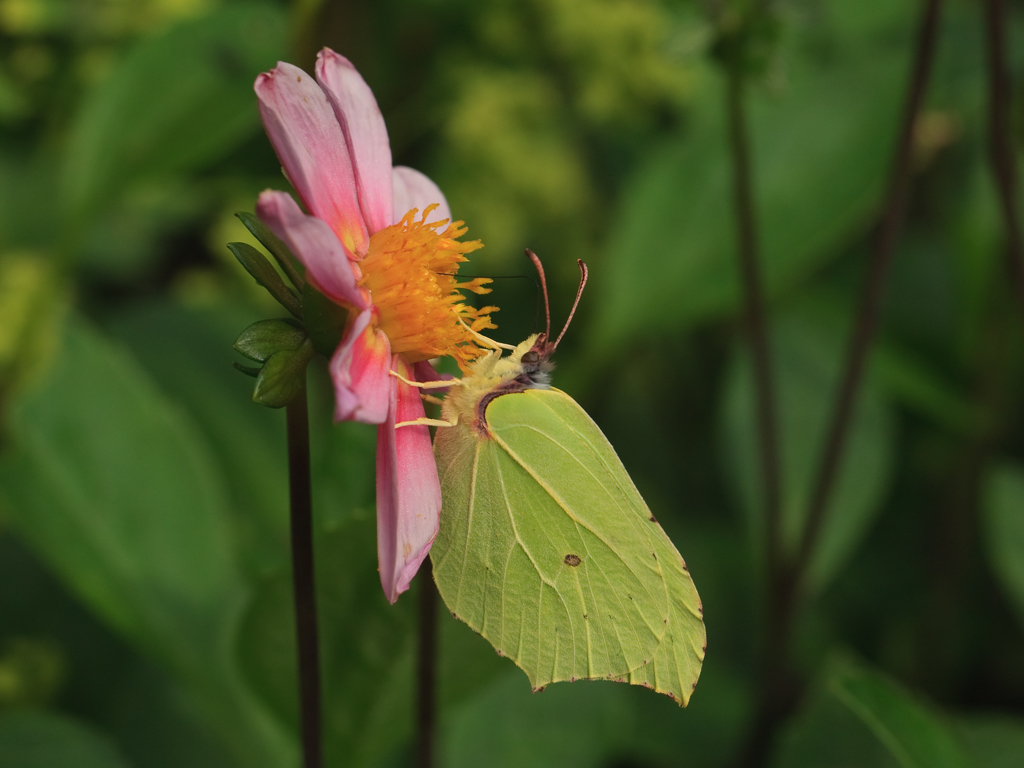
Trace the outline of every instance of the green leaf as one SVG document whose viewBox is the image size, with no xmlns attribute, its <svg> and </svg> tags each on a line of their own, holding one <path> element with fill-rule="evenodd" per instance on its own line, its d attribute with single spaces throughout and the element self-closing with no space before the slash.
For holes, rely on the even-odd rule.
<svg viewBox="0 0 1024 768">
<path fill-rule="evenodd" d="M 7 768 L 69 768 L 128 768 L 129 764 L 105 738 L 97 732 L 66 717 L 40 712 L 18 711 L 0 715 L 0 764 Z"/>
<path fill-rule="evenodd" d="M 239 212 L 235 214 L 257 240 L 266 247 L 282 269 L 289 278 L 296 289 L 302 292 L 305 286 L 305 282 L 299 271 L 298 260 L 285 243 L 278 238 L 268 227 L 253 214 L 248 212 Z"/>
<path fill-rule="evenodd" d="M 794 555 L 804 529 L 812 487 L 819 468 L 824 440 L 834 406 L 841 362 L 848 339 L 845 327 L 814 311 L 802 310 L 774 319 L 771 343 L 783 492 L 782 505 L 783 543 L 788 552 Z M 870 374 L 862 384 L 846 445 L 845 456 L 837 474 L 817 548 L 810 566 L 809 583 L 814 592 L 823 589 L 855 550 L 879 512 L 890 479 L 893 451 L 891 416 Z M 749 525 L 758 541 L 764 541 L 764 514 L 753 375 L 746 341 L 742 341 L 726 381 L 722 417 L 727 475 L 731 477 Z"/>
<path fill-rule="evenodd" d="M 862 765 L 874 768 L 967 768 L 970 764 L 960 747 L 952 730 L 941 715 L 886 677 L 845 660 L 833 660 L 827 664 L 821 679 L 807 700 L 802 710 L 788 727 L 771 764 L 779 768 L 843 768 Z"/>
<path fill-rule="evenodd" d="M 248 244 L 236 242 L 226 245 L 246 271 L 278 301 L 284 307 L 297 318 L 302 319 L 302 307 L 298 298 L 285 284 L 278 273 L 264 256 L 257 250 Z"/>
<path fill-rule="evenodd" d="M 187 410 L 214 452 L 216 462 L 227 481 L 239 546 L 243 548 L 245 564 L 261 575 L 275 568 L 287 557 L 288 528 L 287 459 L 283 413 L 270 409 L 253 407 L 251 400 L 253 382 L 230 371 L 227 364 L 233 355 L 228 346 L 237 329 L 253 322 L 254 312 L 223 299 L 213 308 L 187 308 L 168 301 L 140 303 L 120 313 L 110 321 L 110 331 L 128 346 L 166 396 Z"/>
<path fill-rule="evenodd" d="M 278 351 L 296 351 L 307 337 L 299 324 L 286 320 L 262 320 L 252 324 L 245 329 L 235 342 L 234 347 L 238 352 L 255 361 L 264 362 Z"/>
<path fill-rule="evenodd" d="M 166 401 L 132 362 L 79 319 L 67 329 L 58 361 L 42 384 L 11 403 L 10 434 L 14 450 L 0 462 L 0 496 L 17 529 L 79 597 L 110 624 L 160 662 L 195 694 L 200 707 L 243 765 L 281 765 L 293 749 L 263 717 L 240 684 L 227 648 L 234 629 L 234 616 L 243 594 L 224 488 L 209 450 L 185 414 Z"/>
<path fill-rule="evenodd" d="M 971 716 L 960 718 L 955 724 L 955 729 L 964 750 L 971 758 L 975 768 L 1019 768 L 1021 758 L 1024 754 L 1024 718 L 1004 716 Z"/>
<path fill-rule="evenodd" d="M 368 515 L 317 536 L 317 554 L 324 706 L 325 750 L 329 764 L 356 766 L 369 765 L 410 731 L 415 614 L 416 596 L 410 593 L 392 607 L 385 599 L 377 570 L 375 519 Z M 241 662 L 251 684 L 276 716 L 298 731 L 293 601 L 290 569 L 283 569 L 261 586 L 246 612 L 240 635 Z"/>
<path fill-rule="evenodd" d="M 683 714 L 667 697 L 652 696 L 644 689 L 602 681 L 583 681 L 570 685 L 555 685 L 534 694 L 518 672 L 497 675 L 473 694 L 443 710 L 440 735 L 441 765 L 454 768 L 486 765 L 490 768 L 529 766 L 533 768 L 606 768 L 628 759 L 630 765 L 705 767 L 729 765 L 736 745 L 741 743 L 748 709 L 741 675 L 721 667 L 722 655 L 712 654 L 705 666 L 700 687 Z M 460 623 L 457 627 L 493 654 L 488 645 Z"/>
<path fill-rule="evenodd" d="M 302 314 L 304 325 L 317 352 L 330 359 L 340 343 L 349 314 L 347 310 L 334 302 L 307 283 L 302 291 Z"/>
<path fill-rule="evenodd" d="M 829 682 L 830 691 L 858 717 L 887 748 L 903 768 L 966 768 L 968 763 L 946 723 L 928 707 L 893 682 L 876 673 L 850 666 L 834 674 Z"/>
<path fill-rule="evenodd" d="M 50 363 L 55 352 L 66 305 L 65 289 L 61 286 L 57 271 L 44 254 L 27 251 L 0 253 L 0 399 L 33 378 Z"/>
<path fill-rule="evenodd" d="M 864 227 L 876 207 L 889 163 L 907 71 L 909 18 L 913 8 L 907 5 L 828 4 L 814 14 L 792 15 L 775 83 L 748 88 L 753 181 L 762 257 L 761 267 L 769 294 L 774 296 L 808 275 L 835 251 L 836 246 Z M 724 82 L 719 74 L 708 72 L 683 136 L 652 150 L 646 162 L 625 189 L 602 262 L 592 270 L 597 305 L 602 308 L 592 328 L 593 345 L 611 350 L 650 329 L 679 327 L 736 310 L 740 295 L 730 156 L 724 118 Z"/>
<path fill-rule="evenodd" d="M 66 189 L 72 210 L 82 217 L 133 181 L 198 169 L 219 157 L 258 130 L 259 120 L 252 84 L 256 75 L 282 57 L 286 49 L 288 24 L 282 10 L 274 5 L 258 3 L 231 4 L 197 19 L 185 21 L 156 36 L 143 39 L 119 61 L 117 67 L 88 98 L 73 126 L 65 173 Z"/>
<path fill-rule="evenodd" d="M 78 592 L 120 629 L 147 646 L 172 655 L 194 643 L 194 632 L 217 621 L 216 614 L 238 589 L 221 479 L 211 469 L 206 447 L 183 416 L 157 394 L 139 370 L 79 320 L 67 330 L 59 361 L 43 384 L 13 403 L 9 420 L 17 453 L 0 467 L 4 491 L 20 529 L 63 575 L 75 582 Z"/>
<path fill-rule="evenodd" d="M 1024 469 L 1017 463 L 1003 461 L 990 469 L 984 481 L 983 492 L 983 517 L 984 539 L 990 564 L 1002 587 L 1017 611 L 1018 620 L 1024 625 Z"/>
<path fill-rule="evenodd" d="M 554 686 L 537 694 L 531 694 L 529 685 L 518 675 L 507 674 L 451 714 L 442 740 L 443 756 L 441 764 L 455 768 L 468 768 L 485 765 L 491 768 L 515 768 L 528 765 L 532 768 L 593 767 L 605 766 L 628 741 L 637 724 L 633 697 L 629 688 L 605 682 L 587 682 L 572 686 Z"/>
<path fill-rule="evenodd" d="M 306 367 L 315 354 L 312 343 L 307 340 L 297 350 L 284 350 L 274 353 L 266 362 L 258 375 L 252 398 L 253 402 L 272 408 L 286 407 L 292 400 L 306 385 Z"/>
<path fill-rule="evenodd" d="M 874 368 L 880 384 L 893 399 L 956 434 L 966 435 L 978 422 L 978 415 L 967 399 L 939 375 L 934 369 L 908 349 L 882 342 L 877 344 L 873 351 Z"/>
</svg>

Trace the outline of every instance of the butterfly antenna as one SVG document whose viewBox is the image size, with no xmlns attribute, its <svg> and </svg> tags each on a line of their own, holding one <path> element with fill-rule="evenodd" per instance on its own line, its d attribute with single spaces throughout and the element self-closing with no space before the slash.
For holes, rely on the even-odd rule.
<svg viewBox="0 0 1024 768">
<path fill-rule="evenodd" d="M 585 262 L 578 259 L 578 263 L 581 273 L 581 278 L 574 303 L 563 328 L 551 348 L 552 352 L 556 348 L 569 327 L 579 303 L 580 299 L 588 278 L 588 268 Z"/>
<path fill-rule="evenodd" d="M 530 249 L 526 249 L 525 253 L 532 261 L 538 273 L 544 298 L 546 321 L 546 329 L 544 337 L 545 341 L 550 338 L 551 325 L 549 300 L 545 274 L 539 257 Z"/>
</svg>

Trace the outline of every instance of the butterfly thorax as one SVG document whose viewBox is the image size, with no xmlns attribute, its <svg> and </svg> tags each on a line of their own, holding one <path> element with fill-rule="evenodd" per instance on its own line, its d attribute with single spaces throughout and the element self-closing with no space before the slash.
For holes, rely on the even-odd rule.
<svg viewBox="0 0 1024 768">
<path fill-rule="evenodd" d="M 445 419 L 467 426 L 481 436 L 489 436 L 485 416 L 487 405 L 497 397 L 533 389 L 546 389 L 550 387 L 550 374 L 554 366 L 549 359 L 552 347 L 543 334 L 535 334 L 526 339 L 504 358 L 498 349 L 471 364 L 469 373 L 462 380 L 462 385 L 451 389 L 444 402 L 442 412 Z"/>
</svg>

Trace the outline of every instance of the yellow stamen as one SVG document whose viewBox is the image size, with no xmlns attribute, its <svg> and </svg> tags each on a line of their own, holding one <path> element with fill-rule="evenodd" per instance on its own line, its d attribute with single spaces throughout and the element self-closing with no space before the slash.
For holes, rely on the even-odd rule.
<svg viewBox="0 0 1024 768">
<path fill-rule="evenodd" d="M 490 306 L 476 309 L 467 305 L 461 291 L 466 290 L 479 294 L 489 293 L 489 278 L 476 278 L 466 282 L 458 282 L 456 274 L 460 263 L 467 260 L 465 255 L 483 246 L 479 241 L 462 242 L 457 239 L 467 231 L 462 222 L 426 222 L 427 217 L 437 206 L 431 205 L 416 219 L 417 209 L 412 209 L 397 223 L 371 235 L 368 255 L 360 263 L 363 277 L 360 284 L 368 290 L 379 314 L 379 326 L 389 338 L 392 352 L 403 354 L 412 362 L 448 355 L 452 355 L 463 369 L 473 360 L 488 352 L 478 345 L 474 334 L 493 327 L 489 313 L 497 311 L 497 307 Z"/>
</svg>

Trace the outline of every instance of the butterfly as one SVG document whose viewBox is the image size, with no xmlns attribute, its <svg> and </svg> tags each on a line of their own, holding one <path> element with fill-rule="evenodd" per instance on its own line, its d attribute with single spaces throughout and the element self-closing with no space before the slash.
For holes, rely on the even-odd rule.
<svg viewBox="0 0 1024 768">
<path fill-rule="evenodd" d="M 449 610 L 525 671 L 535 691 L 552 682 L 607 679 L 653 688 L 686 706 L 698 679 L 706 647 L 702 605 L 684 561 L 643 500 L 615 452 L 596 424 L 570 396 L 550 386 L 553 354 L 572 319 L 587 279 L 587 266 L 580 260 L 581 282 L 569 320 L 555 341 L 550 342 L 550 312 L 543 269 L 536 255 L 527 250 L 541 277 L 548 319 L 546 333 L 533 335 L 514 348 L 480 337 L 493 351 L 476 361 L 463 379 L 418 385 L 451 388 L 442 403 L 442 420 L 422 420 L 439 426 L 434 443 L 443 500 L 440 529 L 430 553 L 437 587 Z"/>
</svg>

